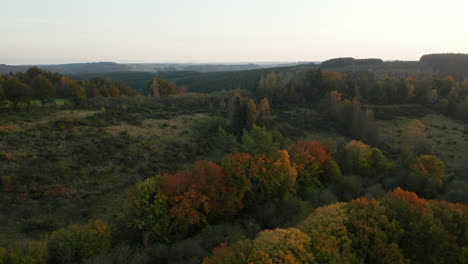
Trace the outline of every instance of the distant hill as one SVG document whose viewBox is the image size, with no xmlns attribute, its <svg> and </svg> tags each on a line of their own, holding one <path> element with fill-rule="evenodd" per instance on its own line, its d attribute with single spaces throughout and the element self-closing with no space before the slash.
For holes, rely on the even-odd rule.
<svg viewBox="0 0 468 264">
<path fill-rule="evenodd" d="M 115 63 L 116 62 L 98 62 L 94 63 L 76 63 L 68 64 L 54 65 L 40 66 L 38 67 L 46 69 L 50 71 L 64 73 L 68 74 L 95 73 L 113 72 L 120 71 L 126 71 L 132 69 L 128 65 Z"/>
<path fill-rule="evenodd" d="M 151 79 L 157 76 L 157 73 L 149 72 L 122 71 L 124 72 L 118 72 L 96 73 L 92 73 L 76 74 L 71 76 L 75 79 L 82 80 L 86 80 L 98 77 L 108 78 L 112 79 L 116 81 L 123 81 L 134 89 L 141 94 L 145 94 L 148 83 Z"/>
<path fill-rule="evenodd" d="M 193 71 L 175 71 L 153 72 L 141 72 L 129 71 L 121 72 L 99 73 L 77 74 L 72 77 L 83 80 L 98 77 L 110 78 L 115 80 L 119 80 L 123 81 L 140 93 L 145 94 L 149 81 L 153 78 L 158 76 L 166 80 L 173 81 L 179 86 L 186 86 L 190 91 L 199 92 L 211 92 L 219 90 L 228 90 L 237 89 L 254 90 L 262 76 L 272 71 L 282 71 L 292 69 L 295 67 L 279 67 L 275 68 L 266 68 L 250 70 L 234 71 L 203 72 Z M 316 64 L 304 65 L 296 67 L 316 68 Z"/>
<path fill-rule="evenodd" d="M 6 65 L 0 65 L 0 73 L 4 73 L 2 74 L 13 72 L 13 73 L 20 72 L 24 72 L 28 69 L 32 67 L 36 66 L 44 70 L 64 74 L 73 74 L 96 73 L 100 73 L 122 71 L 127 71 L 132 69 L 128 65 L 111 62 L 98 62 L 94 63 L 74 63 L 68 64 L 46 65 L 22 65 L 18 66 Z"/>
<path fill-rule="evenodd" d="M 349 57 L 345 57 L 347 58 L 337 58 L 328 60 L 321 63 L 321 67 L 326 68 L 342 67 L 354 65 L 368 65 L 383 64 L 384 62 L 380 59 L 356 59 Z"/>
<path fill-rule="evenodd" d="M 453 77 L 457 77 L 461 76 L 466 77 L 468 74 L 468 54 L 460 54 L 449 53 L 445 54 L 431 54 L 422 56 L 420 60 L 422 64 L 430 66 L 435 73 L 441 75 L 456 75 Z"/>
<path fill-rule="evenodd" d="M 32 66 L 25 65 L 27 66 L 16 66 L 10 65 L 0 64 L 0 74 L 16 73 L 19 72 L 25 72 Z"/>
<path fill-rule="evenodd" d="M 130 71 L 141 72 L 157 72 L 180 71 L 213 72 L 217 72 L 238 71 L 259 69 L 279 67 L 294 66 L 304 64 L 299 62 L 287 63 L 268 63 L 266 64 L 240 63 L 215 64 L 205 63 L 139 63 L 121 64 L 113 62 L 96 62 L 94 63 L 77 63 L 67 64 L 45 65 L 24 65 L 16 66 L 0 64 L 0 73 L 9 73 L 24 72 L 29 68 L 35 66 L 48 71 L 74 75 L 79 74 L 94 74 L 99 73 L 122 72 Z"/>
<path fill-rule="evenodd" d="M 265 64 L 255 63 L 214 64 L 208 63 L 203 63 L 199 64 L 195 63 L 154 63 L 132 64 L 126 64 L 130 66 L 132 71 L 149 72 L 159 72 L 182 71 L 189 72 L 193 71 L 198 72 L 216 72 L 239 71 L 261 69 L 268 68 L 281 67 L 294 66 L 304 64 L 300 62 L 295 63 L 269 63 Z"/>
</svg>

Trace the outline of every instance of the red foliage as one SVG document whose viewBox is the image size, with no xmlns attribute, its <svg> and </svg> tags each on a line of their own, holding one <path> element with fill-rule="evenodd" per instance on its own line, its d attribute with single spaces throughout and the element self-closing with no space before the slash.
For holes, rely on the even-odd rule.
<svg viewBox="0 0 468 264">
<path fill-rule="evenodd" d="M 192 224 L 203 224 L 207 223 L 209 219 L 219 217 L 236 211 L 240 206 L 236 199 L 232 199 L 232 190 L 226 183 L 225 175 L 220 167 L 214 163 L 209 161 L 199 161 L 195 163 L 193 168 L 189 170 L 179 171 L 173 174 L 164 174 L 160 182 L 160 186 L 162 191 L 167 198 L 171 207 L 170 212 L 171 216 L 181 223 Z"/>
<path fill-rule="evenodd" d="M 426 212 L 430 211 L 425 200 L 418 197 L 416 193 L 412 192 L 409 192 L 404 190 L 399 187 L 398 187 L 393 191 L 388 193 L 388 197 L 391 199 L 394 199 L 398 200 L 405 201 L 411 205 L 415 209 L 416 209 L 421 212 Z"/>
<path fill-rule="evenodd" d="M 304 163 L 317 162 L 320 164 L 326 163 L 325 162 L 330 159 L 330 155 L 328 151 L 325 146 L 323 146 L 320 142 L 316 141 L 301 141 L 296 143 L 295 150 L 295 154 L 298 162 L 300 163 L 299 166 L 303 165 Z"/>
</svg>

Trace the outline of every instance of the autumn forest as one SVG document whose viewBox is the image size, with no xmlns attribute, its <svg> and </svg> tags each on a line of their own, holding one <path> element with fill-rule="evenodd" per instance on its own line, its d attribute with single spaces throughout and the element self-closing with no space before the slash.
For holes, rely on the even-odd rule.
<svg viewBox="0 0 468 264">
<path fill-rule="evenodd" d="M 425 55 L 420 62 L 392 63 L 376 59 L 360 60 L 341 58 L 320 63 L 214 72 L 168 70 L 144 74 L 128 71 L 86 74 L 70 73 L 39 66 L 1 73 L 0 79 L 0 264 L 117 263 L 205 263 L 337 263 L 468 263 L 468 89 L 467 56 L 460 54 Z"/>
</svg>

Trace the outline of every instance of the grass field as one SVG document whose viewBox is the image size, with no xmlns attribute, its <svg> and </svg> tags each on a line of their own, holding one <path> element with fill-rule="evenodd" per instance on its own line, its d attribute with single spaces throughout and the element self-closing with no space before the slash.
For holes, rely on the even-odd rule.
<svg viewBox="0 0 468 264">
<path fill-rule="evenodd" d="M 123 124 L 111 126 L 106 127 L 104 130 L 109 133 L 116 135 L 125 132 L 132 136 L 136 136 L 149 137 L 153 136 L 164 137 L 172 137 L 183 138 L 192 133 L 191 127 L 195 122 L 207 117 L 207 114 L 195 114 L 193 115 L 186 115 L 176 116 L 170 119 L 148 119 L 142 120 L 142 124 L 138 126 L 127 124 Z"/>
<path fill-rule="evenodd" d="M 426 127 L 426 138 L 434 153 L 446 163 L 449 169 L 460 169 L 465 167 L 468 160 L 468 127 L 466 123 L 441 115 L 435 114 L 431 114 L 418 118 Z M 402 135 L 412 120 L 415 120 L 412 118 L 398 118 L 393 120 L 381 120 L 377 121 L 380 136 L 382 141 L 387 145 L 394 146 L 395 149 L 401 148 L 403 143 L 402 140 Z"/>
</svg>

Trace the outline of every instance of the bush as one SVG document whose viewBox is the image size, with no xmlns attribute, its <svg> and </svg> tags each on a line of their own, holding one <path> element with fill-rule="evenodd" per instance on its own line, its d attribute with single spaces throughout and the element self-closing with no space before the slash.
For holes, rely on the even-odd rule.
<svg viewBox="0 0 468 264">
<path fill-rule="evenodd" d="M 5 264 L 6 262 L 7 252 L 5 248 L 1 248 L 0 246 L 0 264 Z"/>
<path fill-rule="evenodd" d="M 29 241 L 25 243 L 27 244 L 17 246 L 9 249 L 8 255 L 6 259 L 5 263 L 18 264 L 47 264 L 47 253 L 46 246 L 47 242 L 45 241 Z M 0 260 L 1 262 L 1 257 Z"/>
<path fill-rule="evenodd" d="M 73 225 L 67 228 L 61 229 L 51 234 L 47 249 L 50 263 L 76 263 L 96 255 L 110 248 L 111 244 L 111 231 L 109 225 L 102 220 L 96 220 L 84 226 Z"/>
</svg>

